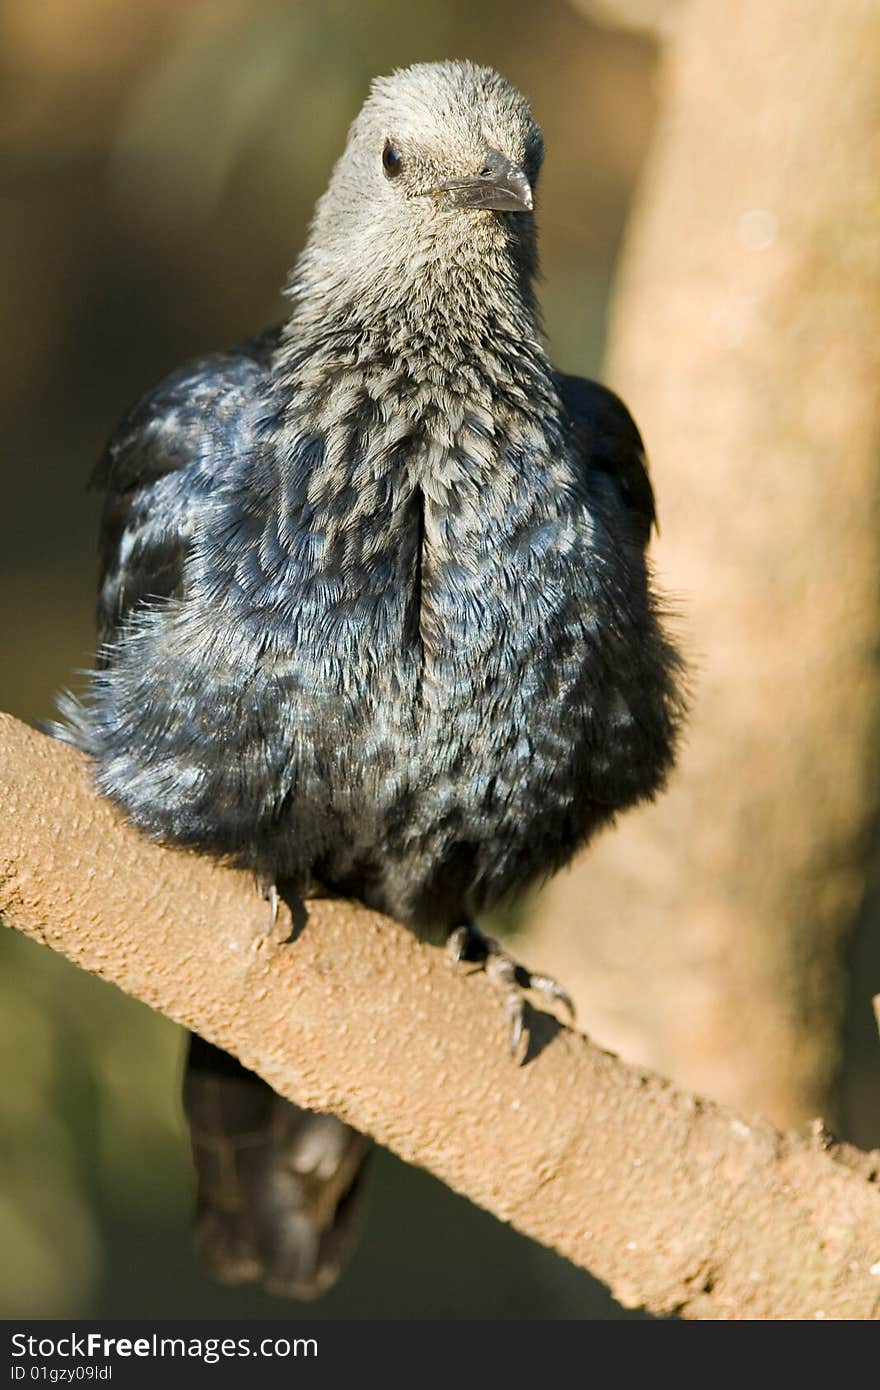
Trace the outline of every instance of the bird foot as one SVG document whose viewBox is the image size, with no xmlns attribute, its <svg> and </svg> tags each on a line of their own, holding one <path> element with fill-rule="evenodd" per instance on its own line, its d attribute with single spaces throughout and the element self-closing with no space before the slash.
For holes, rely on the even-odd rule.
<svg viewBox="0 0 880 1390">
<path fill-rule="evenodd" d="M 570 997 L 555 980 L 548 976 L 533 973 L 504 951 L 494 939 L 486 936 L 472 923 L 466 922 L 450 932 L 446 944 L 447 961 L 454 967 L 462 963 L 470 963 L 485 971 L 486 975 L 504 994 L 504 1009 L 510 1028 L 510 1051 L 514 1056 L 518 1053 L 525 1031 L 524 1015 L 526 991 L 531 990 L 548 1000 L 562 1005 L 573 1021 L 575 1014 L 574 1006 Z"/>
</svg>

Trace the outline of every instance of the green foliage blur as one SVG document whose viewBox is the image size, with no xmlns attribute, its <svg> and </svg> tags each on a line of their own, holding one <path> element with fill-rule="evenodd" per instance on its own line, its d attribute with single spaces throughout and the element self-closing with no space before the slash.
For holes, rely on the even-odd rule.
<svg viewBox="0 0 880 1390">
<path fill-rule="evenodd" d="M 0 707 L 32 722 L 52 715 L 54 694 L 92 662 L 97 498 L 84 486 L 109 431 L 131 400 L 190 355 L 236 342 L 282 315 L 279 289 L 371 76 L 414 61 L 461 56 L 494 65 L 531 96 L 549 149 L 540 194 L 546 326 L 557 365 L 587 374 L 598 370 L 611 269 L 651 127 L 655 54 L 647 42 L 596 28 L 567 0 L 437 1 L 428 7 L 376 0 L 5 0 L 0 48 L 0 408 L 3 418 Z M 593 1281 L 388 1155 L 379 1155 L 367 1228 L 351 1270 L 338 1289 L 307 1311 L 248 1289 L 219 1289 L 199 1273 L 188 1242 L 192 1180 L 178 1097 L 182 1036 L 173 1024 L 10 932 L 0 934 L 0 1317 L 267 1317 L 303 1313 L 324 1317 L 609 1318 L 626 1316 Z"/>
</svg>

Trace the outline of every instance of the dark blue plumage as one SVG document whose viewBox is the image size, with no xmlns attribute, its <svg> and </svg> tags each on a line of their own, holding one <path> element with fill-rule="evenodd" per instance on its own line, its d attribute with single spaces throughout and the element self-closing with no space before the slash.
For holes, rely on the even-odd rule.
<svg viewBox="0 0 880 1390">
<path fill-rule="evenodd" d="M 304 893 L 312 881 L 361 899 L 421 931 L 446 935 L 484 907 L 554 871 L 620 810 L 657 792 L 671 767 L 680 712 L 678 659 L 660 624 L 644 558 L 655 509 L 638 432 L 622 403 L 602 386 L 554 372 L 541 345 L 533 288 L 536 249 L 530 201 L 541 159 L 541 136 L 522 98 L 495 74 L 466 63 L 419 67 L 378 83 L 354 126 L 291 282 L 292 315 L 283 329 L 183 368 L 143 400 L 119 427 L 98 475 L 106 491 L 99 619 L 103 651 L 88 705 L 72 717 L 73 738 L 93 756 L 99 785 L 147 833 L 227 858 Z"/>
<path fill-rule="evenodd" d="M 612 813 L 655 790 L 669 763 L 673 725 L 672 653 L 661 634 L 647 589 L 642 544 L 651 505 L 634 427 L 621 404 L 599 386 L 556 376 L 536 362 L 524 407 L 508 407 L 484 434 L 467 420 L 450 447 L 437 446 L 424 426 L 389 410 L 391 443 L 368 395 L 346 392 L 346 412 L 311 431 L 289 426 L 293 405 L 282 372 L 289 348 L 266 337 L 243 350 L 204 360 L 172 377 L 134 411 L 115 438 L 101 477 L 108 489 L 100 625 L 110 641 L 81 737 L 98 764 L 99 783 L 148 832 L 234 858 L 268 879 L 307 885 L 311 877 L 354 893 L 413 925 L 440 930 L 563 863 Z M 334 354 L 323 387 L 330 398 L 344 372 Z"/>
</svg>

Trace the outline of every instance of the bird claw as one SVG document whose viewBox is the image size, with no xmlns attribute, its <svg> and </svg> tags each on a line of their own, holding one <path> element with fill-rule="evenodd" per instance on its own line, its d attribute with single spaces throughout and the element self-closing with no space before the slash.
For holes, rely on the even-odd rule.
<svg viewBox="0 0 880 1390">
<path fill-rule="evenodd" d="M 269 903 L 270 923 L 270 931 L 276 924 L 278 916 L 280 897 L 277 885 L 274 881 L 257 877 L 257 887 L 260 894 Z"/>
<path fill-rule="evenodd" d="M 526 1032 L 524 991 L 531 990 L 562 1006 L 573 1020 L 575 1016 L 574 1005 L 570 997 L 551 976 L 532 973 L 501 948 L 497 941 L 484 935 L 471 923 L 465 923 L 453 929 L 447 938 L 446 953 L 449 964 L 455 966 L 464 963 L 472 963 L 476 969 L 483 969 L 487 976 L 504 994 L 504 1009 L 509 1025 L 510 1054 L 516 1056 L 520 1050 L 522 1040 Z"/>
</svg>

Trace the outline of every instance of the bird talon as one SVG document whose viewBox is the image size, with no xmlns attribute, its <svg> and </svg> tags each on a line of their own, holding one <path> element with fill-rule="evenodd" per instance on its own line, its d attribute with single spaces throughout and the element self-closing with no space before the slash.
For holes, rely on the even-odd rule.
<svg viewBox="0 0 880 1390">
<path fill-rule="evenodd" d="M 466 924 L 452 930 L 447 939 L 445 949 L 447 963 L 451 966 L 457 966 L 464 961 L 468 942 L 470 938 L 470 929 Z"/>
<path fill-rule="evenodd" d="M 529 975 L 529 982 L 528 987 L 536 992 L 544 995 L 562 1006 L 569 1016 L 570 1020 L 574 1021 L 576 1014 L 575 1005 L 568 993 L 551 977 L 544 975 Z"/>
<path fill-rule="evenodd" d="M 505 1007 L 510 1027 L 509 1044 L 511 1056 L 516 1057 L 525 1031 L 524 1014 L 524 1002 L 519 994 L 514 992 L 507 996 Z"/>
<path fill-rule="evenodd" d="M 276 883 L 258 875 L 256 882 L 257 889 L 260 894 L 269 904 L 270 926 L 270 932 L 277 922 L 280 899 L 278 888 Z"/>
</svg>

